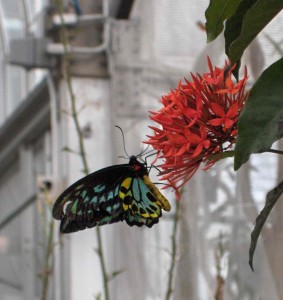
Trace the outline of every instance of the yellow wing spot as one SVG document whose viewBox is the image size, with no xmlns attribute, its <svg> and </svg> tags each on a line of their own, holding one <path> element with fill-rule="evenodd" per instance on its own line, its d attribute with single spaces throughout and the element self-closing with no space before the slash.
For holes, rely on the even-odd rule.
<svg viewBox="0 0 283 300">
<path fill-rule="evenodd" d="M 145 175 L 143 178 L 143 180 L 144 182 L 151 192 L 156 198 L 158 200 L 157 203 L 159 203 L 161 207 L 162 208 L 166 211 L 170 211 L 171 210 L 171 206 L 168 200 L 163 196 L 159 190 L 151 181 L 148 176 Z"/>
<path fill-rule="evenodd" d="M 126 180 L 125 178 L 121 184 L 121 186 L 119 192 L 119 196 L 122 200 L 126 197 L 129 192 L 132 181 L 132 178 L 131 177 L 127 177 Z"/>
<path fill-rule="evenodd" d="M 141 214 L 142 217 L 146 219 L 151 218 L 153 217 L 149 214 L 147 213 L 143 213 L 145 214 Z"/>
<path fill-rule="evenodd" d="M 132 181 L 132 178 L 131 177 L 127 177 L 122 183 L 122 186 L 127 187 L 125 188 L 129 189 Z"/>
<path fill-rule="evenodd" d="M 157 218 L 160 216 L 156 213 L 152 214 L 147 215 L 151 218 Z"/>
<path fill-rule="evenodd" d="M 126 211 L 130 209 L 131 209 L 132 204 L 130 200 L 132 196 L 132 193 L 130 188 L 132 183 L 132 179 L 131 177 L 127 177 L 126 180 L 125 178 L 121 184 L 119 192 L 119 197 L 123 202 L 123 209 Z M 130 197 L 127 197 L 128 196 Z"/>
<path fill-rule="evenodd" d="M 124 211 L 127 211 L 129 209 L 129 205 L 127 205 L 124 203 L 123 202 L 123 207 Z"/>
</svg>

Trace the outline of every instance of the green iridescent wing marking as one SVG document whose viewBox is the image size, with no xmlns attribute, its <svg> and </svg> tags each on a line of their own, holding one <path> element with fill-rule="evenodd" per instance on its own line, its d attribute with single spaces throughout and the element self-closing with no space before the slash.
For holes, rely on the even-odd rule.
<svg viewBox="0 0 283 300">
<path fill-rule="evenodd" d="M 56 201 L 53 208 L 53 217 L 57 219 L 61 220 L 60 231 L 64 233 L 69 233 L 84 229 L 103 225 L 125 220 L 128 225 L 144 226 L 151 227 L 157 223 L 162 215 L 162 210 L 163 206 L 153 194 L 152 191 L 143 179 L 147 172 L 146 168 L 134 158 L 131 164 L 118 165 L 106 168 L 91 174 L 81 179 L 72 185 L 63 192 Z"/>
<path fill-rule="evenodd" d="M 123 203 L 123 208 L 126 213 L 126 220 L 129 225 L 135 225 L 140 226 L 145 225 L 149 227 L 158 222 L 159 219 L 162 215 L 162 211 L 160 205 L 156 204 L 157 200 L 145 184 L 142 178 L 136 177 L 137 178 L 126 177 L 121 184 L 119 195 Z"/>
</svg>

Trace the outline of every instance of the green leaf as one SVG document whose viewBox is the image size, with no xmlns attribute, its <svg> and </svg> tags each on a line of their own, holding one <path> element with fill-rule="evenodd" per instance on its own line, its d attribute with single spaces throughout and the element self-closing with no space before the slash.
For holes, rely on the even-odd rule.
<svg viewBox="0 0 283 300">
<path fill-rule="evenodd" d="M 224 34 L 225 40 L 225 52 L 230 59 L 230 57 L 229 52 L 231 44 L 240 36 L 242 30 L 243 22 L 244 17 L 247 11 L 254 5 L 257 0 L 245 0 L 240 3 L 235 13 L 226 21 Z M 232 72 L 238 82 L 239 76 L 239 71 L 241 63 L 240 59 L 236 61 L 232 61 L 233 64 L 236 63 L 236 67 L 234 68 Z"/>
<path fill-rule="evenodd" d="M 257 243 L 260 234 L 264 224 L 272 209 L 283 192 L 283 181 L 270 191 L 268 193 L 266 197 L 266 202 L 264 207 L 256 219 L 256 221 L 254 229 L 251 234 L 251 242 L 249 252 L 249 264 L 252 270 L 254 270 L 253 267 L 253 258 Z"/>
<path fill-rule="evenodd" d="M 214 40 L 222 31 L 224 27 L 223 23 L 227 18 L 231 17 L 236 10 L 238 6 L 243 0 L 210 0 L 210 3 L 205 13 L 206 19 L 207 41 L 210 42 Z"/>
<path fill-rule="evenodd" d="M 283 8 L 283 0 L 244 0 L 244 2 L 236 13 L 235 16 L 231 17 L 231 20 L 227 21 L 227 32 L 225 33 L 225 37 L 227 41 L 226 52 L 232 63 L 233 63 L 241 59 L 244 51 L 251 42 L 262 30 Z M 236 19 L 238 16 L 239 20 Z"/>
<path fill-rule="evenodd" d="M 283 74 L 283 58 L 282 58 L 270 66 L 264 71 L 252 88 L 249 97 L 239 118 L 238 133 L 235 150 L 234 169 L 237 170 L 247 161 L 252 153 L 259 153 L 270 149 L 271 145 L 282 136 L 283 106 L 283 86 L 282 82 Z"/>
<path fill-rule="evenodd" d="M 248 1 L 242 1 L 239 5 L 236 11 L 227 21 L 225 27 L 224 35 L 225 39 L 225 52 L 229 58 L 229 50 L 231 45 L 241 34 L 242 29 L 243 25 L 243 20 L 245 15 L 250 8 L 254 5 L 257 0 L 250 0 Z"/>
<path fill-rule="evenodd" d="M 110 281 L 116 277 L 117 276 L 125 272 L 127 270 L 125 269 L 120 269 L 122 270 L 113 271 L 110 276 L 109 275 L 108 281 Z"/>
</svg>

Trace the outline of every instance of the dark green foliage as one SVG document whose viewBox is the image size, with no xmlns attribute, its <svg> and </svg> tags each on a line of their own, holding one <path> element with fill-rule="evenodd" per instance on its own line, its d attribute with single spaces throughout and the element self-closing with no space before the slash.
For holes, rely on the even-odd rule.
<svg viewBox="0 0 283 300">
<path fill-rule="evenodd" d="M 283 119 L 283 86 L 282 82 L 283 74 L 283 59 L 280 59 L 264 71 L 253 87 L 243 111 L 240 115 L 238 129 L 238 135 L 236 143 L 234 166 L 235 170 L 239 169 L 243 163 L 247 161 L 252 153 L 260 153 L 268 150 L 275 141 L 282 137 L 282 130 L 281 126 Z"/>
<path fill-rule="evenodd" d="M 257 243 L 260 234 L 264 224 L 272 209 L 283 192 L 283 181 L 282 181 L 273 189 L 267 194 L 265 206 L 259 215 L 256 219 L 256 222 L 255 227 L 251 234 L 251 241 L 249 253 L 249 263 L 252 270 L 253 270 L 253 258 Z"/>
<path fill-rule="evenodd" d="M 206 24 L 207 36 L 207 41 L 210 42 L 214 40 L 222 31 L 224 27 L 223 23 L 227 19 L 233 15 L 236 10 L 238 6 L 242 1 L 243 0 L 210 0 L 210 4 L 205 13 L 206 18 L 207 20 Z"/>
</svg>

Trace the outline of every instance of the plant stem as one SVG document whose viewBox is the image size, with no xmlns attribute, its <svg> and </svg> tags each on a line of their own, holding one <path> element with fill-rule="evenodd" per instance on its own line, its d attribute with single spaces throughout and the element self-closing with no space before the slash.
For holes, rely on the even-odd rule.
<svg viewBox="0 0 283 300">
<path fill-rule="evenodd" d="M 168 280 L 166 296 L 165 298 L 166 300 L 170 300 L 173 290 L 173 275 L 176 261 L 177 249 L 177 230 L 179 218 L 179 211 L 180 205 L 179 201 L 176 200 L 176 210 L 174 216 L 173 230 L 171 240 L 172 240 L 171 245 L 172 251 L 171 258 L 171 262 L 168 274 L 169 276 Z M 180 195 L 182 192 L 181 190 Z"/>
<path fill-rule="evenodd" d="M 104 255 L 103 249 L 103 245 L 101 235 L 100 227 L 98 225 L 96 229 L 97 234 L 98 248 L 98 254 L 100 259 L 100 263 L 103 277 L 103 283 L 105 298 L 105 300 L 109 300 L 110 298 L 109 294 L 108 279 L 106 267 Z"/>
<path fill-rule="evenodd" d="M 224 290 L 225 281 L 221 273 L 222 273 L 222 266 L 221 266 L 224 255 L 224 248 L 222 240 L 222 235 L 220 235 L 219 240 L 218 246 L 215 252 L 216 270 L 217 271 L 216 276 L 216 283 L 215 300 L 223 300 Z"/>
<path fill-rule="evenodd" d="M 64 47 L 64 52 L 65 74 L 68 88 L 71 100 L 71 105 L 72 115 L 75 125 L 76 131 L 78 136 L 79 144 L 80 154 L 84 168 L 84 172 L 87 174 L 89 173 L 89 169 L 87 161 L 86 155 L 83 138 L 78 118 L 77 110 L 76 105 L 76 100 L 72 85 L 71 70 L 69 55 L 67 46 L 68 44 L 68 39 L 66 33 L 66 27 L 64 22 L 62 0 L 57 0 L 57 6 L 61 21 L 62 25 L 61 35 L 61 39 Z M 105 261 L 101 234 L 100 227 L 96 227 L 98 250 L 97 252 L 99 257 L 101 269 L 103 277 L 103 283 L 105 298 L 105 300 L 110 300 L 109 294 L 108 279 Z"/>
<path fill-rule="evenodd" d="M 48 233 L 47 249 L 45 255 L 44 267 L 42 277 L 42 286 L 43 284 L 42 293 L 42 300 L 46 300 L 47 298 L 48 289 L 50 273 L 51 269 L 50 264 L 50 257 L 52 256 L 53 252 L 53 239 L 54 225 L 54 221 L 52 218 L 49 224 Z"/>
<path fill-rule="evenodd" d="M 62 16 L 63 12 L 62 0 L 57 0 L 57 5 L 62 25 L 61 29 L 61 40 L 63 44 L 64 50 L 64 57 L 63 55 L 64 60 L 65 70 L 65 74 L 67 85 L 71 100 L 71 110 L 73 119 L 78 136 L 79 142 L 80 155 L 82 159 L 84 168 L 85 175 L 89 173 L 88 164 L 86 158 L 85 149 L 83 140 L 83 136 L 81 130 L 78 118 L 76 103 L 76 98 L 73 90 L 71 73 L 70 56 L 68 52 L 68 40 L 66 32 L 66 27 L 64 21 L 63 14 Z"/>
<path fill-rule="evenodd" d="M 268 152 L 277 154 L 281 154 L 282 156 L 283 152 L 283 151 L 272 149 L 270 149 L 265 152 Z"/>
</svg>

